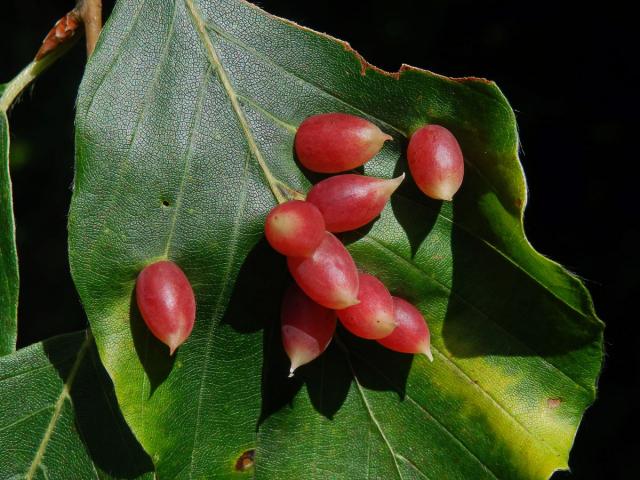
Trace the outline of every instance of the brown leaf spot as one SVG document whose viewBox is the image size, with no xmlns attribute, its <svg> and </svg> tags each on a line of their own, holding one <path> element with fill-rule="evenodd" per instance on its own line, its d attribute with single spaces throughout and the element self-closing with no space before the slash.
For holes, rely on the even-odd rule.
<svg viewBox="0 0 640 480">
<path fill-rule="evenodd" d="M 547 401 L 548 408 L 553 409 L 555 409 L 559 407 L 563 401 L 562 398 L 549 398 Z"/>
<path fill-rule="evenodd" d="M 253 468 L 254 464 L 255 454 L 255 449 L 244 451 L 237 460 L 235 464 L 235 470 L 242 472 L 247 471 L 252 468 Z"/>
</svg>

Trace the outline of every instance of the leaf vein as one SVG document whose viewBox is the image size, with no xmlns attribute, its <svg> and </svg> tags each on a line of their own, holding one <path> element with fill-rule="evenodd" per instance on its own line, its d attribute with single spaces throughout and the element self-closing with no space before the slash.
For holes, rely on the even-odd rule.
<svg viewBox="0 0 640 480">
<path fill-rule="evenodd" d="M 204 381 L 206 376 L 211 355 L 210 354 L 214 331 L 219 321 L 226 293 L 230 285 L 230 278 L 234 262 L 237 252 L 237 240 L 240 234 L 240 225 L 246 206 L 248 184 L 249 158 L 248 155 L 245 161 L 242 182 L 243 187 L 241 191 L 238 206 L 237 214 L 231 230 L 231 237 L 228 243 L 230 249 L 227 255 L 227 261 L 222 278 L 222 286 L 215 304 L 213 317 L 208 332 L 204 355 L 204 360 L 197 401 L 196 419 L 191 450 L 191 457 L 189 465 L 189 478 L 193 477 L 193 467 L 195 460 L 197 440 L 199 435 L 204 389 Z"/>
<path fill-rule="evenodd" d="M 208 84 L 210 66 L 205 71 L 200 87 L 196 109 L 189 134 L 188 146 L 185 154 L 183 171 L 174 206 L 165 248 L 164 256 L 168 258 L 173 237 L 175 233 L 178 215 L 183 200 L 186 181 L 191 165 L 191 159 L 195 133 L 201 121 L 203 109 L 206 88 Z"/>
<path fill-rule="evenodd" d="M 497 479 L 499 478 L 489 467 L 485 462 L 481 459 L 463 442 L 447 428 L 441 420 L 436 417 L 409 394 L 404 391 L 404 396 L 415 406 L 429 418 L 437 424 L 439 428 L 445 432 L 449 436 L 458 444 L 480 464 L 480 466 L 492 476 Z M 386 381 L 388 385 L 392 387 L 401 396 L 401 391 L 396 384 L 377 368 L 374 365 L 370 360 L 355 352 L 353 354 L 358 357 L 359 360 L 368 365 L 369 368 L 375 371 L 378 376 Z M 431 347 L 437 351 L 435 347 Z M 465 378 L 469 378 L 465 374 Z"/>
<path fill-rule="evenodd" d="M 206 27 L 199 11 L 192 0 L 184 0 L 191 17 L 196 30 L 203 42 L 207 55 L 209 61 L 214 68 L 232 106 L 234 112 L 238 121 L 253 157 L 258 163 L 277 201 L 282 204 L 286 200 L 280 190 L 282 183 L 273 176 L 259 148 L 243 111 L 241 107 L 234 87 L 229 78 L 211 38 L 207 34 Z"/>
<path fill-rule="evenodd" d="M 262 114 L 270 119 L 275 123 L 279 125 L 292 134 L 296 134 L 298 128 L 294 125 L 278 117 L 261 106 L 254 100 L 246 96 L 239 94 L 237 95 L 241 102 L 249 106 L 256 111 Z"/>
<path fill-rule="evenodd" d="M 26 370 L 18 373 L 14 375 L 10 375 L 0 378 L 0 383 L 26 375 L 37 372 L 43 370 L 51 368 L 51 364 L 45 364 L 30 370 Z M 62 364 L 68 361 L 73 359 L 75 356 L 71 355 L 65 358 L 58 363 Z"/>
<path fill-rule="evenodd" d="M 349 353 L 343 348 L 345 358 L 352 373 L 358 391 L 362 399 L 368 414 L 384 441 L 391 455 L 400 480 L 403 480 L 403 476 L 397 462 L 397 458 L 396 453 L 386 436 L 378 421 L 374 415 L 361 385 L 358 379 L 357 375 L 349 357 Z"/>
<path fill-rule="evenodd" d="M 437 354 L 462 374 L 462 376 L 468 380 L 468 385 L 482 392 L 485 396 L 518 425 L 522 428 L 525 433 L 548 450 L 552 452 L 555 456 L 561 456 L 560 453 L 543 439 L 537 437 L 509 411 L 492 395 L 475 382 L 473 380 L 460 366 L 436 347 L 432 346 L 433 350 Z"/>
<path fill-rule="evenodd" d="M 307 79 L 292 71 L 280 64 L 275 62 L 267 56 L 254 48 L 246 44 L 235 36 L 231 35 L 221 28 L 209 20 L 205 25 L 217 34 L 231 43 L 250 53 L 271 65 L 286 74 L 300 81 L 302 84 L 312 86 L 317 90 L 364 116 L 374 120 L 386 128 L 392 130 L 405 137 L 409 136 L 407 132 L 389 123 L 362 110 L 356 106 L 341 98 L 320 85 Z"/>
<path fill-rule="evenodd" d="M 77 373 L 91 341 L 91 336 L 87 335 L 80 347 L 78 351 L 76 359 L 70 370 L 66 380 L 65 380 L 60 394 L 55 404 L 53 414 L 37 450 L 26 476 L 26 480 L 31 480 L 34 476 L 43 459 L 47 447 L 62 411 L 65 400 L 69 399 L 69 394 Z"/>
<path fill-rule="evenodd" d="M 91 109 L 99 91 L 117 63 L 124 51 L 126 45 L 127 45 L 132 33 L 135 29 L 138 21 L 140 17 L 140 13 L 146 4 L 146 0 L 141 0 L 138 5 L 138 7 L 131 22 L 131 28 L 130 28 L 120 44 L 119 51 L 114 55 L 100 80 L 94 90 L 84 114 L 86 116 Z"/>
<path fill-rule="evenodd" d="M 0 432 L 1 432 L 15 426 L 20 424 L 37 415 L 49 409 L 54 408 L 55 404 L 51 404 L 41 408 L 25 416 L 24 416 L 17 420 L 1 428 L 0 427 Z"/>
<path fill-rule="evenodd" d="M 148 100 L 151 94 L 155 89 L 158 83 L 163 66 L 169 55 L 167 55 L 171 41 L 175 31 L 175 24 L 177 9 L 175 2 L 172 17 L 172 18 L 161 54 L 151 82 L 144 96 L 140 113 L 137 115 L 136 122 L 133 128 L 127 152 L 117 164 L 114 169 L 116 185 L 111 189 L 108 200 L 104 203 L 108 206 L 103 209 L 95 222 L 96 225 L 102 225 L 109 217 L 115 206 L 115 201 L 118 197 L 117 193 L 119 192 L 124 181 L 122 173 L 125 166 L 130 160 L 134 144 L 147 111 L 147 107 L 152 104 Z M 96 260 L 97 256 L 90 256 L 88 269 L 94 270 L 92 267 Z M 92 273 L 96 274 L 97 270 Z"/>
<path fill-rule="evenodd" d="M 428 476 L 421 470 L 411 461 L 400 454 L 396 454 L 397 457 L 404 463 L 408 465 L 419 474 L 419 475 L 427 480 L 430 480 Z"/>
</svg>

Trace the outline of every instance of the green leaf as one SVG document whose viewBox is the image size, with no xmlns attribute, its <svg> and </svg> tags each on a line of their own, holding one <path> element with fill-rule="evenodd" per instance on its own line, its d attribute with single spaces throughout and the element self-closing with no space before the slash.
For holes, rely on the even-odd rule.
<svg viewBox="0 0 640 480">
<path fill-rule="evenodd" d="M 16 248 L 15 231 L 9 163 L 9 127 L 6 113 L 0 109 L 0 356 L 10 353 L 15 350 L 17 333 L 17 312 L 19 283 L 18 262 Z M 6 86 L 0 84 L 0 97 Z"/>
<path fill-rule="evenodd" d="M 17 317 L 19 286 L 19 278 L 18 261 L 16 247 L 15 226 L 9 160 L 9 152 L 10 142 L 7 112 L 24 89 L 67 51 L 76 41 L 72 40 L 59 46 L 41 59 L 32 61 L 8 83 L 0 84 L 0 356 L 13 352 L 16 346 L 17 328 Z"/>
<path fill-rule="evenodd" d="M 546 478 L 556 469 L 564 468 L 581 415 L 593 400 L 602 354 L 602 325 L 595 315 L 588 292 L 577 278 L 536 252 L 525 238 L 521 220 L 527 192 L 517 153 L 518 143 L 514 113 L 494 83 L 477 79 L 451 79 L 411 67 L 389 75 L 364 62 L 347 44 L 269 15 L 250 4 L 236 0 L 120 1 L 116 6 L 87 69 L 79 94 L 76 128 L 76 178 L 70 218 L 70 256 L 73 275 L 126 421 L 157 467 L 158 478 L 251 477 L 263 478 Z M 340 110 L 369 118 L 394 137 L 365 169 L 366 174 L 389 177 L 407 169 L 404 153 L 409 134 L 430 121 L 449 127 L 459 139 L 467 161 L 465 183 L 452 205 L 428 200 L 408 180 L 373 226 L 344 238 L 360 266 L 383 279 L 393 292 L 418 304 L 430 322 L 436 361 L 392 353 L 342 333 L 327 354 L 289 380 L 277 329 L 280 298 L 287 280 L 284 261 L 261 243 L 263 219 L 278 197 L 305 190 L 318 178 L 301 170 L 291 154 L 296 126 L 310 114 Z M 185 270 L 195 289 L 199 312 L 193 334 L 173 358 L 147 331 L 131 298 L 139 269 L 163 257 L 174 260 Z"/>
<path fill-rule="evenodd" d="M 0 359 L 0 443 L 2 447 L 0 454 L 0 477 L 8 479 L 122 478 L 152 478 L 150 461 L 135 440 L 118 409 L 111 383 L 100 363 L 91 337 L 83 331 L 57 337 L 32 345 Z"/>
</svg>

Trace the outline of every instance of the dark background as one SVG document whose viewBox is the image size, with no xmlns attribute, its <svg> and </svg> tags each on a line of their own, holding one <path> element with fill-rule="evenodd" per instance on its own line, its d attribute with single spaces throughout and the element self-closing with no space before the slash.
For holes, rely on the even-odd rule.
<svg viewBox="0 0 640 480">
<path fill-rule="evenodd" d="M 396 70 L 404 62 L 450 76 L 482 76 L 496 81 L 517 112 L 530 194 L 525 223 L 529 238 L 539 251 L 558 261 L 585 279 L 600 316 L 606 323 L 606 358 L 597 402 L 587 412 L 571 455 L 572 474 L 558 474 L 556 478 L 592 479 L 635 478 L 635 457 L 640 451 L 640 356 L 636 350 L 640 337 L 632 295 L 640 293 L 636 272 L 640 264 L 636 251 L 640 242 L 640 217 L 636 210 L 637 179 L 635 173 L 639 99 L 634 17 L 623 2 L 608 1 L 593 7 L 571 2 L 520 1 L 426 0 L 300 2 L 292 0 L 259 1 L 266 10 L 346 40 L 371 62 L 387 70 Z M 19 345 L 23 346 L 55 334 L 83 327 L 84 319 L 68 270 L 66 246 L 66 220 L 73 170 L 73 121 L 75 97 L 85 58 L 81 44 L 42 77 L 11 114 L 12 167 L 21 275 L 21 291 Z M 74 5 L 69 1 L 33 0 L 4 0 L 0 9 L 0 26 L 4 47 L 0 56 L 0 80 L 7 81 L 30 60 L 52 23 Z M 112 2 L 104 0 L 107 11 Z"/>
</svg>

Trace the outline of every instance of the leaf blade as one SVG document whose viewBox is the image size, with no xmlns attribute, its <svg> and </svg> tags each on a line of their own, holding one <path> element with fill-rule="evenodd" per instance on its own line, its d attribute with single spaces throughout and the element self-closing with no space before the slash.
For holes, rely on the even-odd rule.
<svg viewBox="0 0 640 480">
<path fill-rule="evenodd" d="M 16 247 L 15 228 L 9 161 L 9 149 L 10 145 L 8 120 L 5 112 L 0 110 L 0 356 L 8 354 L 15 351 L 17 334 L 17 313 L 19 282 L 18 263 Z M 0 95 L 4 87 L 0 85 Z"/>
<path fill-rule="evenodd" d="M 312 461 L 318 478 L 325 473 L 319 459 L 329 459 L 330 471 L 358 477 L 362 465 L 336 450 L 330 439 L 336 437 L 344 448 L 378 438 L 370 447 L 382 456 L 359 457 L 372 474 L 427 477 L 475 475 L 541 478 L 564 466 L 582 411 L 592 402 L 601 356 L 602 331 L 586 291 L 578 280 L 531 249 L 521 226 L 527 191 L 517 155 L 517 134 L 513 112 L 494 83 L 470 79 L 452 80 L 406 66 L 397 76 L 379 71 L 363 62 L 346 44 L 270 16 L 247 3 L 230 0 L 174 3 L 171 10 L 149 1 L 139 4 L 120 2 L 81 88 L 78 120 L 77 177 L 71 216 L 71 256 L 73 273 L 125 416 L 143 445 L 154 458 L 160 479 L 205 475 L 244 475 L 233 468 L 245 450 L 256 448 L 257 477 L 293 478 Z M 271 332 L 283 283 L 283 264 L 258 245 L 265 213 L 274 204 L 262 162 L 278 181 L 303 192 L 310 182 L 290 155 L 295 128 L 307 115 L 334 110 L 363 114 L 394 135 L 395 141 L 365 168 L 367 174 L 388 177 L 407 167 L 402 152 L 412 128 L 434 121 L 450 127 L 462 142 L 470 172 L 453 207 L 425 200 L 408 184 L 371 229 L 349 239 L 352 252 L 362 267 L 380 276 L 393 291 L 417 303 L 429 317 L 440 362 L 432 367 L 392 357 L 389 362 L 400 369 L 388 377 L 407 382 L 402 396 L 389 383 L 378 385 L 366 365 L 336 366 L 346 385 L 324 384 L 322 372 L 314 371 L 295 389 L 281 382 L 277 335 Z M 165 256 L 181 264 L 194 285 L 200 308 L 194 332 L 172 365 L 144 331 L 130 299 L 136 274 L 144 264 Z M 417 455 L 400 436 L 401 420 L 380 421 L 380 405 L 398 409 L 409 424 L 415 423 L 444 441 L 439 448 L 427 446 L 417 431 L 412 433 L 426 453 Z M 343 394 L 338 411 L 330 411 L 316 390 Z M 283 443 L 305 422 L 315 426 L 296 442 Z M 267 405 L 281 397 L 284 390 L 299 409 Z M 452 451 L 460 453 L 465 465 L 450 466 L 445 460 Z M 466 418 L 465 402 L 484 413 L 472 421 Z M 340 434 L 352 421 L 366 436 Z M 266 271 L 250 259 L 258 254 L 274 269 Z M 159 199 L 168 198 L 177 209 L 163 212 Z M 273 285 L 262 286 L 254 271 L 264 272 Z M 266 326 L 264 367 L 260 328 Z M 239 266 L 248 255 L 255 271 Z M 394 452 L 384 456 L 385 436 Z M 451 383 L 430 378 L 431 370 Z M 448 412 L 448 405 L 460 405 L 460 411 Z M 164 371 L 159 378 L 153 371 L 159 364 Z M 152 90 L 142 79 L 155 78 Z M 260 304 L 262 312 L 244 303 Z M 311 452 L 302 456 L 300 444 Z"/>
<path fill-rule="evenodd" d="M 83 478 L 152 478 L 149 461 L 135 441 L 119 413 L 110 385 L 103 369 L 95 359 L 96 354 L 92 338 L 84 332 L 76 332 L 35 344 L 0 359 L 0 403 L 3 413 L 0 435 L 4 455 L 0 455 L 0 468 L 3 478 L 66 478 L 70 472 Z M 122 458 L 128 458 L 128 464 L 122 464 Z"/>
</svg>

